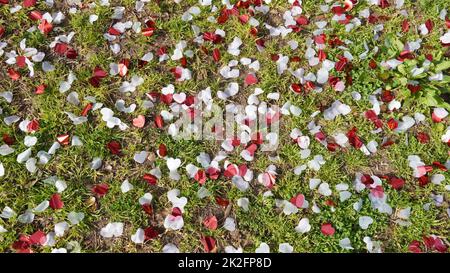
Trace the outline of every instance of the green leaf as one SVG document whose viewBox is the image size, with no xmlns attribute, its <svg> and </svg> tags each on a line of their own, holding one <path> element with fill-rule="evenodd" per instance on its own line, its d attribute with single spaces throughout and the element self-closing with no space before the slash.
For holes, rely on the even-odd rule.
<svg viewBox="0 0 450 273">
<path fill-rule="evenodd" d="M 450 83 L 450 76 L 446 75 L 445 74 L 442 81 L 438 81 L 433 84 L 435 84 L 441 86 L 448 87 L 448 83 Z"/>
<path fill-rule="evenodd" d="M 404 47 L 404 43 L 400 41 L 397 37 L 394 37 L 392 43 L 393 41 L 393 44 L 397 50 L 401 52 L 402 50 L 403 52 Z"/>
<path fill-rule="evenodd" d="M 406 72 L 405 65 L 403 64 L 399 64 L 401 65 L 397 66 L 397 70 L 403 75 L 407 75 L 407 70 Z"/>
<path fill-rule="evenodd" d="M 408 79 L 406 77 L 403 77 L 399 78 L 399 81 L 402 86 L 406 86 L 408 82 Z"/>
<path fill-rule="evenodd" d="M 384 81 L 385 81 L 390 78 L 389 72 L 385 71 L 386 72 L 382 72 L 379 74 L 379 78 Z"/>
<path fill-rule="evenodd" d="M 436 65 L 436 69 L 435 67 L 436 72 L 438 72 L 449 69 L 450 67 L 450 61 L 446 61 L 442 62 Z"/>
<path fill-rule="evenodd" d="M 409 97 L 410 95 L 411 97 L 411 91 L 409 89 L 405 88 L 400 88 L 402 89 L 399 89 L 398 93 L 400 97 L 405 98 Z"/>
<path fill-rule="evenodd" d="M 431 95 L 426 95 L 428 96 L 422 97 L 421 96 L 420 101 L 426 105 L 430 107 L 436 107 L 439 103 L 435 98 L 435 97 Z"/>
<path fill-rule="evenodd" d="M 430 90 L 432 92 L 427 92 L 428 90 L 425 91 L 425 96 L 424 96 L 419 99 L 420 101 L 428 106 L 433 107 L 442 107 L 446 109 L 448 109 L 450 108 L 450 104 L 446 103 L 443 99 L 444 98 L 440 97 L 438 93 Z"/>
<path fill-rule="evenodd" d="M 413 77 L 415 79 L 422 79 L 428 76 L 427 75 L 426 73 L 422 73 Z"/>
</svg>

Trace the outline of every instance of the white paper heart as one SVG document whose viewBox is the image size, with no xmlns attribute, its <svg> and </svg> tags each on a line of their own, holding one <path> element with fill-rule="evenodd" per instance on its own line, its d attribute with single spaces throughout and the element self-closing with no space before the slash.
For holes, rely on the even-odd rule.
<svg viewBox="0 0 450 273">
<path fill-rule="evenodd" d="M 62 237 L 66 231 L 67 229 L 68 231 L 69 227 L 68 223 L 64 221 L 65 222 L 60 222 L 56 224 L 54 228 L 56 238 L 57 237 Z"/>
<path fill-rule="evenodd" d="M 180 253 L 179 249 L 173 244 L 171 243 L 169 243 L 165 245 L 162 250 L 163 253 Z"/>
<path fill-rule="evenodd" d="M 121 185 L 121 189 L 122 193 L 125 193 L 133 189 L 135 187 L 130 183 L 129 183 L 128 179 L 127 179 L 123 181 Z"/>
<path fill-rule="evenodd" d="M 18 216 L 18 221 L 21 223 L 25 224 L 29 224 L 33 222 L 35 215 L 31 210 L 27 210 L 22 214 Z"/>
<path fill-rule="evenodd" d="M 373 223 L 373 219 L 371 217 L 367 216 L 361 216 L 359 219 L 359 226 L 363 229 L 365 230 L 366 229 Z"/>
<path fill-rule="evenodd" d="M 69 222 L 73 225 L 77 225 L 78 224 L 83 220 L 85 216 L 84 213 L 80 212 L 75 212 L 73 211 L 68 214 L 68 218 Z"/>
<path fill-rule="evenodd" d="M 307 218 L 302 218 L 299 222 L 297 226 L 295 227 L 295 231 L 301 233 L 306 233 L 310 231 L 311 229 L 311 225 L 309 223 L 309 219 Z"/>
<path fill-rule="evenodd" d="M 140 164 L 144 163 L 145 161 L 148 156 L 148 152 L 144 151 L 143 151 L 136 153 L 134 156 L 134 161 Z"/>
<path fill-rule="evenodd" d="M 259 247 L 255 249 L 255 253 L 270 253 L 270 248 L 267 243 L 262 242 Z"/>
<path fill-rule="evenodd" d="M 164 221 L 164 227 L 169 230 L 177 230 L 181 229 L 184 225 L 184 221 L 182 217 L 183 216 L 174 216 L 170 214 L 170 215 L 167 216 Z"/>
<path fill-rule="evenodd" d="M 46 200 L 42 202 L 32 210 L 35 213 L 37 213 L 45 211 L 49 206 L 49 201 Z"/>
<path fill-rule="evenodd" d="M 351 242 L 349 238 L 345 238 L 341 240 L 340 239 L 339 244 L 343 249 L 350 250 L 355 249 L 351 246 Z"/>
<path fill-rule="evenodd" d="M 282 253 L 292 253 L 293 251 L 293 247 L 288 243 L 283 243 L 279 245 L 279 252 Z"/>
<path fill-rule="evenodd" d="M 140 205 L 151 204 L 151 202 L 153 198 L 153 197 L 150 193 L 146 193 L 138 200 Z"/>
<path fill-rule="evenodd" d="M 131 240 L 136 244 L 140 244 L 144 243 L 145 233 L 144 235 L 144 230 L 140 228 L 138 228 L 138 230 L 131 236 Z"/>
<path fill-rule="evenodd" d="M 234 219 L 230 217 L 227 217 L 225 220 L 223 227 L 227 230 L 231 232 L 235 231 L 236 229 L 236 224 Z"/>
<path fill-rule="evenodd" d="M 170 171 L 175 171 L 179 168 L 181 164 L 181 160 L 177 158 L 176 159 L 168 157 L 166 162 L 167 166 Z"/>
<path fill-rule="evenodd" d="M 31 154 L 31 148 L 29 148 L 27 149 L 21 153 L 17 155 L 17 161 L 18 163 L 22 163 L 26 161 L 30 158 Z"/>
<path fill-rule="evenodd" d="M 114 223 L 109 223 L 104 227 L 101 229 L 100 234 L 101 236 L 106 238 L 119 237 L 122 235 L 123 231 L 123 227 L 124 227 L 123 223 L 117 222 L 112 222 Z"/>
<path fill-rule="evenodd" d="M 1 218 L 8 219 L 16 215 L 16 214 L 13 209 L 7 206 L 5 206 L 0 215 Z"/>
<path fill-rule="evenodd" d="M 330 188 L 328 183 L 323 183 L 319 185 L 318 191 L 319 193 L 325 196 L 329 196 L 333 193 L 332 192 Z"/>
</svg>

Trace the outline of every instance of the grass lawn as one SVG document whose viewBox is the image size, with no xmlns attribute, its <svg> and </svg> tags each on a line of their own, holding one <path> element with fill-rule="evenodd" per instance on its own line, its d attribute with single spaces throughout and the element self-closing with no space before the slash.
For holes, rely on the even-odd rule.
<svg viewBox="0 0 450 273">
<path fill-rule="evenodd" d="M 450 151 L 450 92 L 450 0 L 362 0 L 358 1 L 308 0 L 172 0 L 32 1 L 0 0 L 0 152 L 0 252 L 256 252 L 384 252 L 447 252 L 450 241 Z M 233 121 L 245 132 L 228 139 L 178 138 L 176 119 L 186 113 L 200 120 L 214 111 L 198 107 L 194 101 L 224 109 L 241 104 L 246 110 Z M 278 129 L 272 134 L 263 134 L 263 142 L 276 141 L 276 149 L 264 150 L 254 131 L 245 134 L 259 112 Z M 279 106 L 275 113 L 265 109 L 271 106 Z"/>
</svg>

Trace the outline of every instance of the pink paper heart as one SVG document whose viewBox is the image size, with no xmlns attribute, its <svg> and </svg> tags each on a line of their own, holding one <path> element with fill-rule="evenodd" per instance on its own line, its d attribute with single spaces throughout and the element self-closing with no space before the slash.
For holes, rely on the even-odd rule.
<svg viewBox="0 0 450 273">
<path fill-rule="evenodd" d="M 133 126 L 134 126 L 138 128 L 143 128 L 145 124 L 145 117 L 143 115 L 139 115 L 137 118 L 133 119 Z"/>
</svg>

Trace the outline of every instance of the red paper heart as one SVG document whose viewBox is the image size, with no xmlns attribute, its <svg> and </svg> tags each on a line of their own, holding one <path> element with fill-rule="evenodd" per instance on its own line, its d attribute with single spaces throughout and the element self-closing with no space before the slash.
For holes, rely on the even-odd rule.
<svg viewBox="0 0 450 273">
<path fill-rule="evenodd" d="M 254 74 L 248 74 L 245 79 L 245 83 L 248 85 L 252 85 L 258 83 L 258 80 Z"/>
<path fill-rule="evenodd" d="M 214 216 L 208 216 L 210 217 L 206 217 L 203 221 L 204 226 L 209 229 L 212 230 L 216 230 L 218 225 L 217 222 L 217 218 Z"/>
<path fill-rule="evenodd" d="M 322 224 L 321 229 L 322 234 L 323 234 L 327 236 L 331 236 L 335 233 L 335 229 L 333 227 L 330 223 L 324 223 L 326 224 Z"/>
</svg>

